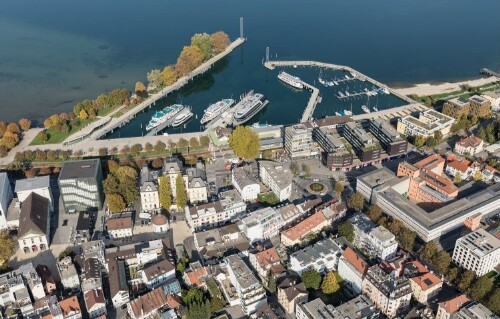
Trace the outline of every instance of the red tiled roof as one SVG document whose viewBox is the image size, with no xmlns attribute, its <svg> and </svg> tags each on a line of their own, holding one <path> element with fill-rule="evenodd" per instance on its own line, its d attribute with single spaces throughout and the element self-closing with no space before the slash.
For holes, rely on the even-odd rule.
<svg viewBox="0 0 500 319">
<path fill-rule="evenodd" d="M 462 160 L 454 159 L 450 161 L 448 161 L 447 166 L 449 166 L 455 169 L 465 173 L 470 165 L 471 162 L 468 160 Z"/>
<path fill-rule="evenodd" d="M 442 283 L 441 279 L 432 273 L 428 272 L 420 276 L 418 276 L 411 278 L 410 279 L 419 285 L 422 290 L 425 291 L 441 283 Z"/>
<path fill-rule="evenodd" d="M 467 298 L 465 294 L 460 294 L 462 295 L 458 295 L 451 299 L 444 302 L 439 302 L 439 307 L 443 308 L 447 313 L 452 314 L 454 313 L 464 306 L 464 305 L 470 301 L 471 300 Z"/>
<path fill-rule="evenodd" d="M 206 267 L 202 267 L 204 268 L 193 270 L 195 271 L 191 270 L 186 271 L 186 275 L 188 278 L 191 285 L 196 286 L 200 286 L 202 283 L 200 279 L 201 278 L 207 276 L 207 274 Z"/>
<path fill-rule="evenodd" d="M 424 168 L 426 169 L 431 170 L 439 164 L 445 162 L 444 158 L 439 155 L 435 154 L 434 154 L 425 158 L 418 162 L 413 165 L 414 166 L 420 169 Z"/>
<path fill-rule="evenodd" d="M 97 304 L 105 304 L 105 299 L 103 291 L 99 288 L 97 289 L 93 289 L 85 293 L 84 296 L 87 308 L 89 311 Z"/>
<path fill-rule="evenodd" d="M 182 303 L 181 299 L 179 296 L 172 294 L 166 296 L 167 300 L 167 304 L 168 304 L 170 308 L 175 309 L 179 309 Z"/>
<path fill-rule="evenodd" d="M 448 194 L 452 194 L 456 192 L 457 191 L 457 187 L 455 186 L 451 180 L 443 176 L 438 175 L 430 171 L 424 171 L 426 172 L 422 172 L 421 176 L 420 176 L 426 183 L 431 185 L 431 186 L 444 192 Z"/>
<path fill-rule="evenodd" d="M 362 257 L 355 252 L 352 248 L 348 247 L 347 247 L 343 253 L 343 255 L 360 273 L 364 274 L 368 271 L 369 266 Z"/>
<path fill-rule="evenodd" d="M 134 313 L 135 317 L 141 317 L 142 313 L 148 314 L 162 307 L 168 303 L 168 299 L 165 295 L 162 288 L 159 287 L 154 290 L 142 296 L 135 299 L 130 302 L 131 309 Z"/>
<path fill-rule="evenodd" d="M 322 223 L 326 221 L 326 219 L 322 211 L 320 211 L 311 215 L 296 225 L 288 229 L 281 232 L 282 235 L 287 237 L 291 240 L 296 240 L 309 233 L 313 229 Z"/>
<path fill-rule="evenodd" d="M 470 136 L 463 139 L 456 143 L 463 147 L 470 147 L 475 148 L 479 146 L 483 141 L 479 138 L 475 136 Z"/>
<path fill-rule="evenodd" d="M 76 296 L 72 296 L 58 302 L 61 309 L 64 316 L 64 317 L 68 316 L 71 312 L 74 312 L 81 313 L 81 310 L 80 305 Z"/>
<path fill-rule="evenodd" d="M 121 217 L 119 218 L 114 218 L 107 220 L 106 225 L 107 229 L 110 230 L 114 230 L 127 229 L 132 228 L 132 219 L 129 217 Z"/>
<path fill-rule="evenodd" d="M 261 268 L 267 268 L 267 266 L 272 265 L 278 263 L 280 263 L 280 258 L 278 253 L 274 247 L 272 247 L 268 249 L 255 254 L 257 261 L 259 264 Z"/>
<path fill-rule="evenodd" d="M 429 271 L 419 260 L 415 260 L 413 261 L 412 261 L 405 263 L 405 267 L 410 264 L 413 265 L 416 270 L 418 270 L 419 273 L 424 274 L 429 272 Z"/>
</svg>

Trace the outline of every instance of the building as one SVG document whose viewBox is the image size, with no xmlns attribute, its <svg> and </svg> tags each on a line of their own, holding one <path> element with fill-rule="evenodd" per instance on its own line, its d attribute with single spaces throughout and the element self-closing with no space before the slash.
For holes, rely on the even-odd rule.
<svg viewBox="0 0 500 319">
<path fill-rule="evenodd" d="M 141 277 L 144 283 L 149 289 L 153 289 L 157 287 L 170 280 L 175 278 L 175 268 L 170 261 L 166 260 L 161 260 L 144 268 L 141 272 Z"/>
<path fill-rule="evenodd" d="M 487 91 L 489 92 L 484 92 L 481 96 L 489 101 L 490 101 L 492 107 L 492 111 L 496 112 L 500 111 L 500 94 L 493 91 Z"/>
<path fill-rule="evenodd" d="M 465 294 L 461 294 L 445 301 L 439 302 L 437 311 L 436 315 L 436 319 L 450 319 L 452 315 L 455 317 L 456 312 L 471 301 L 467 298 Z"/>
<path fill-rule="evenodd" d="M 246 211 L 247 205 L 240 195 L 237 190 L 233 189 L 218 193 L 223 210 L 229 215 L 227 216 L 232 216 L 231 219 L 232 222 L 244 215 Z"/>
<path fill-rule="evenodd" d="M 136 261 L 138 265 L 145 265 L 151 263 L 149 262 L 154 262 L 163 258 L 166 248 L 163 241 L 160 239 L 155 240 L 150 240 L 152 241 L 136 244 L 135 243 L 134 249 L 135 251 Z"/>
<path fill-rule="evenodd" d="M 410 283 L 414 298 L 421 303 L 426 303 L 430 300 L 437 296 L 441 290 L 443 283 L 441 279 L 431 272 L 427 272 L 427 273 L 410 278 Z"/>
<path fill-rule="evenodd" d="M 479 229 L 463 237 L 459 238 L 456 242 L 453 254 L 452 259 L 456 264 L 463 268 L 474 271 L 479 276 L 483 276 L 495 268 L 500 262 L 500 240 L 488 232 L 483 229 Z"/>
<path fill-rule="evenodd" d="M 369 162 L 376 161 L 380 159 L 382 149 L 378 141 L 371 133 L 367 131 L 362 127 L 360 123 L 350 122 L 343 127 L 342 132 L 343 137 L 351 144 L 356 154 L 361 162 Z"/>
<path fill-rule="evenodd" d="M 130 237 L 133 235 L 133 228 L 132 217 L 115 217 L 113 218 L 109 218 L 106 222 L 105 226 L 110 238 L 110 239 L 114 239 Z"/>
<path fill-rule="evenodd" d="M 351 291 L 357 294 L 361 294 L 362 288 L 363 278 L 368 270 L 369 266 L 368 262 L 358 253 L 354 251 L 351 247 L 347 247 L 344 251 L 339 261 L 338 268 L 339 275 L 343 278 L 345 283 L 347 284 Z"/>
<path fill-rule="evenodd" d="M 311 246 L 308 246 L 291 254 L 290 257 L 290 269 L 294 271 L 300 276 L 305 270 L 313 269 L 323 274 L 331 270 L 337 270 L 339 261 L 342 254 L 342 250 L 341 245 L 331 238 L 327 238 L 320 241 Z"/>
<path fill-rule="evenodd" d="M 159 310 L 167 305 L 168 305 L 168 300 L 162 288 L 157 288 L 152 291 L 133 300 L 128 303 L 127 306 L 128 315 L 133 319 L 139 319 L 154 318 L 155 315 L 157 315 Z"/>
<path fill-rule="evenodd" d="M 115 308 L 118 308 L 123 305 L 130 301 L 129 290 L 127 279 L 127 270 L 124 261 L 118 260 L 111 260 L 108 264 L 108 273 L 109 289 L 112 303 Z"/>
<path fill-rule="evenodd" d="M 258 251 L 249 254 L 249 260 L 252 267 L 262 279 L 266 281 L 269 273 L 272 267 L 276 265 L 280 265 L 281 263 L 280 257 L 278 253 L 274 247 L 270 247 L 272 248 L 261 250 L 263 251 Z"/>
<path fill-rule="evenodd" d="M 49 269 L 46 265 L 44 265 L 40 264 L 35 267 L 36 271 L 42 282 L 44 289 L 46 295 L 49 295 L 57 289 L 56 282 L 53 277 Z"/>
<path fill-rule="evenodd" d="M 187 187 L 186 188 L 187 193 L 190 203 L 194 204 L 204 202 L 206 202 L 208 198 L 208 193 L 206 173 L 205 166 L 202 161 L 197 161 L 195 167 L 186 168 L 185 171 Z"/>
<path fill-rule="evenodd" d="M 468 217 L 478 215 L 485 216 L 495 213 L 500 207 L 500 185 L 497 184 L 467 193 L 445 203 L 439 208 L 424 209 L 415 203 L 407 199 L 410 178 L 406 176 L 399 178 L 386 168 L 382 168 L 357 177 L 356 190 L 362 193 L 370 204 L 376 204 L 386 213 L 396 219 L 400 220 L 423 240 L 427 242 L 437 238 L 450 231 L 463 226 L 464 222 Z"/>
<path fill-rule="evenodd" d="M 381 311 L 385 315 L 390 318 L 396 317 L 404 313 L 409 310 L 412 293 L 410 282 L 406 277 L 396 277 L 387 273 L 377 265 L 369 269 L 362 284 L 362 292 L 367 295 L 370 300 L 374 303 L 375 307 Z"/>
<path fill-rule="evenodd" d="M 490 115 L 492 106 L 491 101 L 484 96 L 473 96 L 467 99 L 459 97 L 451 99 L 445 102 L 443 106 L 443 113 L 454 118 L 458 120 L 464 116 L 475 116 L 478 118 L 485 118 Z"/>
<path fill-rule="evenodd" d="M 0 229 L 7 228 L 7 220 L 6 218 L 9 206 L 13 196 L 12 191 L 7 173 L 1 171 L 0 176 Z"/>
<path fill-rule="evenodd" d="M 330 305 L 325 305 L 322 300 L 318 298 L 310 302 L 297 305 L 296 310 L 296 319 L 343 319 L 347 318 L 352 319 L 375 319 L 379 317 L 379 312 L 373 305 L 370 299 L 363 295 L 360 295 L 346 302 L 337 307 Z"/>
<path fill-rule="evenodd" d="M 328 221 L 322 211 L 319 211 L 312 214 L 301 221 L 295 225 L 281 232 L 281 241 L 282 245 L 287 246 L 291 246 L 302 243 L 308 236 L 313 235 L 321 231 L 325 227 L 329 225 Z"/>
<path fill-rule="evenodd" d="M 106 300 L 103 291 L 101 287 L 94 289 L 90 290 L 84 293 L 84 297 L 85 303 L 87 309 L 88 315 L 90 319 L 99 318 L 99 317 L 107 314 L 106 305 Z"/>
<path fill-rule="evenodd" d="M 450 132 L 451 126 L 456 122 L 454 118 L 438 112 L 432 109 L 428 109 L 419 113 L 419 117 L 418 119 L 410 115 L 398 119 L 397 126 L 397 132 L 409 136 L 422 136 L 426 138 L 432 136 L 434 136 L 435 132 L 440 131 L 444 137 Z"/>
<path fill-rule="evenodd" d="M 395 256 L 397 251 L 398 245 L 394 235 L 382 226 L 376 226 L 368 217 L 363 214 L 356 214 L 348 220 L 353 226 L 355 238 L 354 239 L 354 244 L 358 249 L 362 249 L 369 255 L 378 257 L 384 260 L 389 260 Z"/>
<path fill-rule="evenodd" d="M 21 207 L 20 220 L 18 234 L 18 238 L 19 248 L 23 250 L 25 253 L 32 252 L 37 252 L 46 250 L 49 246 L 50 234 L 50 208 L 48 199 L 39 195 L 36 193 L 31 193 L 26 199 Z"/>
<path fill-rule="evenodd" d="M 308 297 L 308 293 L 306 288 L 303 282 L 299 283 L 292 279 L 287 277 L 283 277 L 277 284 L 277 289 L 278 303 L 282 306 L 286 313 L 290 314 L 295 313 L 296 305 L 301 304 L 307 301 Z"/>
<path fill-rule="evenodd" d="M 81 319 L 82 317 L 82 313 L 80 305 L 76 296 L 72 296 L 65 299 L 59 301 L 59 306 L 61 310 L 64 319 Z"/>
<path fill-rule="evenodd" d="M 454 152 L 462 155 L 466 155 L 473 156 L 482 151 L 483 151 L 483 147 L 484 143 L 483 140 L 475 136 L 470 136 L 465 138 L 464 138 L 457 142 L 456 143 L 454 148 Z"/>
<path fill-rule="evenodd" d="M 377 138 L 389 157 L 398 156 L 406 153 L 408 148 L 408 142 L 404 140 L 394 127 L 387 122 L 379 118 L 373 118 L 369 120 L 368 129 L 375 138 Z"/>
<path fill-rule="evenodd" d="M 344 138 L 340 136 L 336 128 L 324 127 L 314 127 L 312 133 L 313 138 L 314 140 L 322 150 L 321 155 L 322 161 L 324 165 L 333 170 L 337 169 L 350 167 L 352 166 L 354 157 L 349 144 Z"/>
<path fill-rule="evenodd" d="M 76 292 L 80 291 L 80 280 L 78 274 L 70 256 L 68 256 L 63 259 L 57 262 L 56 264 L 63 288 L 67 291 Z"/>
<path fill-rule="evenodd" d="M 234 252 L 240 254 L 248 255 L 248 251 L 250 244 L 248 239 L 238 228 L 235 224 L 228 224 L 230 225 L 204 231 L 196 232 L 194 234 L 194 240 L 195 246 L 203 259 L 206 260 L 223 257 L 228 252 Z"/>
<path fill-rule="evenodd" d="M 302 123 L 285 127 L 285 151 L 288 156 L 293 159 L 298 158 L 302 158 L 309 157 L 316 154 L 313 149 L 312 128 L 310 124 L 306 123 Z"/>
<path fill-rule="evenodd" d="M 19 271 L 22 275 L 24 279 L 27 286 L 28 286 L 32 296 L 35 301 L 45 298 L 45 291 L 43 283 L 34 266 L 32 262 L 29 262 L 20 266 L 19 267 Z"/>
<path fill-rule="evenodd" d="M 251 201 L 255 201 L 260 193 L 260 186 L 258 178 L 256 164 L 252 163 L 238 167 L 233 168 L 231 177 L 232 179 L 232 184 L 239 193 L 242 199 L 246 202 Z"/>
<path fill-rule="evenodd" d="M 244 218 L 239 222 L 238 226 L 240 229 L 250 241 L 252 243 L 256 241 L 264 240 L 278 235 L 282 223 L 281 216 L 278 211 L 276 211 L 269 207 L 267 207 L 250 213 Z"/>
<path fill-rule="evenodd" d="M 161 214 L 157 214 L 152 217 L 153 232 L 159 234 L 165 233 L 168 232 L 169 226 L 168 219 L 165 215 Z"/>
<path fill-rule="evenodd" d="M 96 210 L 101 210 L 103 205 L 102 174 L 100 159 L 88 159 L 90 160 L 72 161 L 68 161 L 64 163 L 60 172 L 58 182 L 62 200 L 66 213 L 75 213 L 83 211 Z"/>
<path fill-rule="evenodd" d="M 287 167 L 283 166 L 283 164 L 271 161 L 263 160 L 258 161 L 259 169 L 259 175 L 261 180 L 263 184 L 269 187 L 281 202 L 285 201 L 290 197 L 292 189 L 293 174 Z"/>
<path fill-rule="evenodd" d="M 469 160 L 456 158 L 453 156 L 448 156 L 447 160 L 446 173 L 450 176 L 454 178 L 459 175 L 462 180 L 468 179 L 468 178 L 472 177 L 475 173 L 480 172 L 480 165 L 476 162 L 471 163 Z"/>
<path fill-rule="evenodd" d="M 16 181 L 15 190 L 18 199 L 21 204 L 26 200 L 31 193 L 35 193 L 39 195 L 48 199 L 49 201 L 50 210 L 53 211 L 53 198 L 50 185 L 50 176 L 46 175 L 47 176 L 42 176 L 26 179 Z"/>
<path fill-rule="evenodd" d="M 160 209 L 159 195 L 158 190 L 158 178 L 161 171 L 157 170 L 150 170 L 146 164 L 141 170 L 140 175 L 140 189 L 141 207 L 144 212 L 156 211 Z"/>
<path fill-rule="evenodd" d="M 499 317 L 493 313 L 488 308 L 481 304 L 477 302 L 473 302 L 466 305 L 459 310 L 456 314 L 456 319 L 499 319 Z"/>
<path fill-rule="evenodd" d="M 198 261 L 190 263 L 189 268 L 185 270 L 183 275 L 183 279 L 185 283 L 188 287 L 202 287 L 206 288 L 205 282 L 208 275 L 207 271 L 208 267 L 206 266 L 202 266 L 200 262 Z"/>
<path fill-rule="evenodd" d="M 243 313 L 248 316 L 256 312 L 259 307 L 266 303 L 266 293 L 259 281 L 250 269 L 238 255 L 232 255 L 225 258 L 229 275 L 230 281 L 234 287 L 238 296 Z"/>
<path fill-rule="evenodd" d="M 261 125 L 263 126 L 251 127 L 251 128 L 259 137 L 260 146 L 260 150 L 279 149 L 283 149 L 284 145 L 284 129 L 283 125 Z"/>
</svg>

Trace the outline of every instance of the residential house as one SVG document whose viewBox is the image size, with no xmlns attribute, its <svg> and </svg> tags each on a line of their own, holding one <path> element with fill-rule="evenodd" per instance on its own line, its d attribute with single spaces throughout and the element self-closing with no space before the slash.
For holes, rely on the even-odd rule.
<svg viewBox="0 0 500 319">
<path fill-rule="evenodd" d="M 130 301 L 129 289 L 127 279 L 127 270 L 124 261 L 118 260 L 111 260 L 108 265 L 108 273 L 109 289 L 112 303 L 115 308 L 118 308 L 123 305 Z"/>
<path fill-rule="evenodd" d="M 281 231 L 281 243 L 285 246 L 291 246 L 302 243 L 308 236 L 313 235 L 320 232 L 324 227 L 328 226 L 328 221 L 322 211 L 319 211 L 312 214 L 301 221 L 295 225 L 285 230 Z"/>
<path fill-rule="evenodd" d="M 133 319 L 143 319 L 152 318 L 156 315 L 158 315 L 160 309 L 164 308 L 168 303 L 167 297 L 163 292 L 162 288 L 156 288 L 156 289 L 131 301 L 127 305 L 128 315 Z"/>
<path fill-rule="evenodd" d="M 484 146 L 483 140 L 475 136 L 470 136 L 457 141 L 455 144 L 454 152 L 459 154 L 462 155 L 466 155 L 473 156 L 482 151 L 483 149 L 483 144 Z"/>
<path fill-rule="evenodd" d="M 309 269 L 313 269 L 322 274 L 332 270 L 337 270 L 339 261 L 342 254 L 342 250 L 341 245 L 331 238 L 327 238 L 320 241 L 311 246 L 308 246 L 291 254 L 290 257 L 290 269 L 294 271 L 301 276 L 303 272 Z"/>
<path fill-rule="evenodd" d="M 140 175 L 140 189 L 141 207 L 144 212 L 156 211 L 160 209 L 159 195 L 158 190 L 158 177 L 161 171 L 159 170 L 150 170 L 146 164 L 141 170 Z"/>
<path fill-rule="evenodd" d="M 76 296 L 72 296 L 67 298 L 60 301 L 59 302 L 59 306 L 62 312 L 64 319 L 81 319 L 82 317 L 82 313 L 80 305 L 77 297 Z"/>
<path fill-rule="evenodd" d="M 438 303 L 438 308 L 435 319 L 451 319 L 451 317 L 455 315 L 457 311 L 470 302 L 470 298 L 467 298 L 465 294 L 460 294 L 444 301 Z"/>
<path fill-rule="evenodd" d="M 410 278 L 410 282 L 413 295 L 416 300 L 421 303 L 426 303 L 430 300 L 438 295 L 442 287 L 443 283 L 441 279 L 431 272 L 427 272 L 427 273 L 417 276 Z"/>
<path fill-rule="evenodd" d="M 274 247 L 270 247 L 272 248 L 265 249 L 258 251 L 249 254 L 249 260 L 252 268 L 256 270 L 257 274 L 266 282 L 270 271 L 273 266 L 281 264 L 280 256 Z"/>
<path fill-rule="evenodd" d="M 258 162 L 259 168 L 259 175 L 261 180 L 264 185 L 268 186 L 271 190 L 277 197 L 280 202 L 287 200 L 291 196 L 292 187 L 293 175 L 289 168 L 285 166 L 281 163 L 265 160 L 261 160 Z"/>
<path fill-rule="evenodd" d="M 101 287 L 84 292 L 84 299 L 88 315 L 90 319 L 99 318 L 99 317 L 107 314 L 106 305 L 106 300 L 103 291 Z"/>
<path fill-rule="evenodd" d="M 281 216 L 278 211 L 276 211 L 269 207 L 267 207 L 250 213 L 244 218 L 239 222 L 238 226 L 240 229 L 250 241 L 252 243 L 258 241 L 264 240 L 278 235 L 282 223 Z"/>
<path fill-rule="evenodd" d="M 338 270 L 339 274 L 344 280 L 344 281 L 353 292 L 358 294 L 361 293 L 363 280 L 364 277 L 369 268 L 368 262 L 358 253 L 354 251 L 351 247 L 347 247 L 340 258 L 338 266 Z"/>
<path fill-rule="evenodd" d="M 50 208 L 48 199 L 39 195 L 36 193 L 31 193 L 24 202 L 21 208 L 20 220 L 18 234 L 18 238 L 19 248 L 23 250 L 25 253 L 32 252 L 37 252 L 46 250 L 49 246 L 50 230 Z"/>
<path fill-rule="evenodd" d="M 242 199 L 246 202 L 251 201 L 255 201 L 261 191 L 260 186 L 256 164 L 255 162 L 241 166 L 233 168 L 232 171 L 231 180 L 232 184 L 239 193 Z"/>
<path fill-rule="evenodd" d="M 277 289 L 278 303 L 282 306 L 286 313 L 290 314 L 295 313 L 296 305 L 306 302 L 308 297 L 308 293 L 306 288 L 303 282 L 296 282 L 295 280 L 288 277 L 283 277 L 277 284 Z"/>
<path fill-rule="evenodd" d="M 130 237 L 133 235 L 133 226 L 132 217 L 117 217 L 109 218 L 106 222 L 106 229 L 111 239 L 114 239 Z"/>
<path fill-rule="evenodd" d="M 397 251 L 398 245 L 394 235 L 388 231 L 384 226 L 376 226 L 365 214 L 356 214 L 348 220 L 353 225 L 354 233 L 354 245 L 359 249 L 363 249 L 368 254 L 372 256 L 376 256 L 384 260 L 388 260 L 394 257 Z"/>
<path fill-rule="evenodd" d="M 146 267 L 141 271 L 141 276 L 144 283 L 149 289 L 153 289 L 161 285 L 167 281 L 171 279 L 175 278 L 175 268 L 170 261 L 166 260 L 162 260 Z"/>
<path fill-rule="evenodd" d="M 187 286 L 192 287 L 201 287 L 205 286 L 205 279 L 206 279 L 208 275 L 207 266 L 202 266 L 200 262 L 196 261 L 197 262 L 190 263 L 189 268 L 185 270 L 183 275 L 183 279 Z"/>
</svg>

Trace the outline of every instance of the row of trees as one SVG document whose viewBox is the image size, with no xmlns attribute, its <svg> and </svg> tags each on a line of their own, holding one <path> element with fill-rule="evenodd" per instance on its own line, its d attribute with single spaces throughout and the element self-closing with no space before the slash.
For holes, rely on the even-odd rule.
<svg viewBox="0 0 500 319">
<path fill-rule="evenodd" d="M 418 135 L 412 138 L 412 144 L 419 148 L 425 145 L 425 146 L 429 147 L 433 147 L 441 143 L 442 139 L 443 139 L 443 135 L 441 131 L 436 131 L 433 136 L 431 136 L 426 138 L 420 135 Z"/>
<path fill-rule="evenodd" d="M 108 163 L 109 174 L 103 183 L 104 194 L 105 193 L 109 210 L 113 213 L 117 213 L 122 211 L 129 205 L 133 204 L 138 199 L 139 195 L 137 184 L 138 173 L 135 167 L 128 165 L 121 165 L 113 160 L 109 160 Z"/>
<path fill-rule="evenodd" d="M 168 175 L 164 175 L 160 177 L 159 186 L 159 198 L 161 207 L 169 211 L 173 201 L 173 196 L 171 188 L 171 184 Z M 186 191 L 183 177 L 181 173 L 176 176 L 175 183 L 175 203 L 178 209 L 183 209 L 187 203 L 188 199 Z"/>
<path fill-rule="evenodd" d="M 164 86 L 169 86 L 176 82 L 180 77 L 185 76 L 206 61 L 225 50 L 230 43 L 230 39 L 226 33 L 220 31 L 210 35 L 206 33 L 200 34 L 195 34 L 191 39 L 191 46 L 185 46 L 179 56 L 175 65 L 168 65 L 161 71 L 157 69 L 150 71 L 147 75 L 147 79 L 149 83 L 150 87 L 158 88 Z"/>
<path fill-rule="evenodd" d="M 28 130 L 31 126 L 31 121 L 27 119 L 23 118 L 17 123 L 13 122 L 8 124 L 0 120 L 0 157 L 3 157 L 7 155 L 7 153 L 19 143 L 21 138 L 21 133 Z"/>
<path fill-rule="evenodd" d="M 337 292 L 340 288 L 340 286 L 335 275 L 333 271 L 328 272 L 327 274 L 322 277 L 320 273 L 313 269 L 305 271 L 302 275 L 301 278 L 306 288 L 316 290 L 321 287 L 323 293 L 329 295 Z"/>
</svg>

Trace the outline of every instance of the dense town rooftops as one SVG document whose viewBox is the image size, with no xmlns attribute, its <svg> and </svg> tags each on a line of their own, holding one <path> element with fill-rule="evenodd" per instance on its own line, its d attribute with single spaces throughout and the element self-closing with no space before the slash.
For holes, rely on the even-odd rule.
<svg viewBox="0 0 500 319">
<path fill-rule="evenodd" d="M 236 181 L 240 188 L 243 188 L 249 185 L 259 184 L 257 176 L 257 170 L 254 166 L 256 165 L 254 164 L 247 164 L 249 165 L 244 165 L 240 167 L 237 167 L 233 168 L 232 173 Z"/>
<path fill-rule="evenodd" d="M 165 259 L 150 265 L 143 270 L 147 280 L 150 281 L 163 275 L 174 270 L 175 269 L 171 262 Z"/>
<path fill-rule="evenodd" d="M 117 230 L 128 229 L 132 228 L 132 218 L 130 217 L 120 217 L 116 218 L 111 218 L 106 221 L 106 226 L 107 230 Z"/>
<path fill-rule="evenodd" d="M 144 314 L 148 314 L 168 304 L 168 301 L 161 287 L 159 287 L 148 293 L 133 300 L 129 303 L 130 307 L 136 318 L 140 317 Z"/>
<path fill-rule="evenodd" d="M 216 202 L 212 202 L 195 206 L 190 206 L 189 208 L 189 212 L 192 218 L 201 218 L 205 216 L 223 212 L 223 209 L 220 201 L 214 201 Z"/>
<path fill-rule="evenodd" d="M 295 299 L 298 295 L 303 294 L 307 294 L 308 293 L 304 283 L 302 282 L 295 282 L 297 281 L 288 277 L 284 277 L 278 283 L 277 287 L 282 290 L 283 290 L 288 301 L 291 301 Z"/>
<path fill-rule="evenodd" d="M 291 257 L 295 258 L 304 266 L 317 261 L 324 258 L 328 258 L 333 259 L 336 254 L 341 255 L 342 249 L 332 238 L 328 238 L 318 242 L 311 246 L 308 246 L 301 250 L 299 250 L 291 255 Z"/>
<path fill-rule="evenodd" d="M 87 309 L 91 309 L 97 304 L 105 304 L 105 299 L 104 294 L 101 288 L 97 288 L 99 289 L 93 289 L 88 291 L 84 293 L 84 297 L 86 305 L 87 305 Z"/>
<path fill-rule="evenodd" d="M 439 303 L 439 307 L 443 308 L 447 313 L 452 314 L 459 310 L 462 307 L 466 304 L 470 302 L 470 299 L 464 294 L 460 294 L 448 300 Z"/>
<path fill-rule="evenodd" d="M 268 266 L 280 261 L 280 258 L 278 253 L 274 247 L 270 248 L 262 251 L 255 254 L 255 256 L 261 268 L 267 268 Z"/>
<path fill-rule="evenodd" d="M 411 293 L 411 286 L 408 279 L 405 277 L 394 277 L 388 274 L 377 265 L 375 265 L 369 269 L 366 275 L 366 279 L 370 281 L 381 293 L 388 297 L 389 296 L 396 299 L 400 297 Z"/>
<path fill-rule="evenodd" d="M 90 159 L 88 160 L 72 161 L 68 161 L 64 162 L 59 175 L 59 180 L 73 179 L 84 178 L 92 178 L 97 176 L 100 168 L 100 159 Z"/>
<path fill-rule="evenodd" d="M 463 147 L 467 148 L 472 147 L 470 148 L 475 148 L 479 146 L 480 146 L 483 141 L 483 140 L 475 136 L 471 136 L 464 138 L 457 142 L 457 144 Z"/>
</svg>

